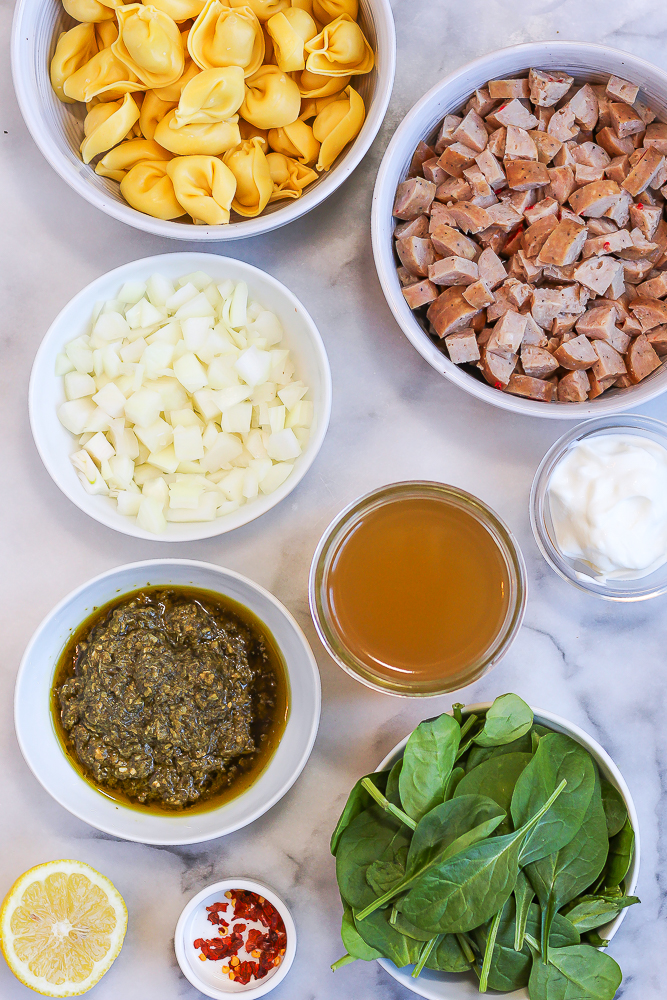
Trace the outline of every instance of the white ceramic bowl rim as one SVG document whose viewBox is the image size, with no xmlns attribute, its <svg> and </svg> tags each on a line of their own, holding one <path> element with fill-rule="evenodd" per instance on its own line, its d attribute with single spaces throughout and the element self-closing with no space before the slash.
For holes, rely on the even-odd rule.
<svg viewBox="0 0 667 1000">
<path fill-rule="evenodd" d="M 603 766 L 612 782 L 623 797 L 635 836 L 634 852 L 628 880 L 628 895 L 634 894 L 638 882 L 640 859 L 640 841 L 638 815 L 629 788 L 616 764 L 606 751 L 587 733 L 575 724 L 553 713 L 533 707 L 534 721 L 571 737 L 587 749 L 599 765 Z M 412 992 L 429 1000 L 455 1000 L 459 992 L 456 987 L 456 979 L 461 980 L 465 974 L 456 977 L 452 975 L 438 984 L 449 988 L 447 994 L 437 988 L 437 980 L 430 984 L 426 980 L 410 978 L 411 967 L 406 967 L 409 971 L 400 970 L 389 960 L 382 958 L 377 961 L 386 972 Z M 411 734 L 407 735 L 384 758 L 376 769 L 376 773 L 385 770 L 395 763 L 404 749 Z M 605 938 L 611 940 L 617 932 L 627 913 L 627 907 L 603 929 Z M 491 707 L 492 701 L 464 706 L 463 714 L 486 711 Z M 520 1000 L 529 994 L 522 990 L 503 995 Z M 474 983 L 470 996 L 478 996 Z"/>
<path fill-rule="evenodd" d="M 383 122 L 392 93 L 396 61 L 396 32 L 390 0 L 372 0 L 383 36 L 375 93 L 362 129 L 340 161 L 309 191 L 271 213 L 221 226 L 189 225 L 169 220 L 165 221 L 145 215 L 93 187 L 88 180 L 88 169 L 81 163 L 79 169 L 71 163 L 52 136 L 41 107 L 35 68 L 24 63 L 34 58 L 32 39 L 24 34 L 24 22 L 29 8 L 42 0 L 18 0 L 14 14 L 11 39 L 11 59 L 14 87 L 22 115 L 34 141 L 48 162 L 69 186 L 91 204 L 116 220 L 154 235 L 185 241 L 206 242 L 244 239 L 279 228 L 307 214 L 329 197 L 351 174 L 368 151 Z"/>
<path fill-rule="evenodd" d="M 435 107 L 441 110 L 440 118 L 456 109 L 446 95 L 459 84 L 466 84 L 468 94 L 489 79 L 526 69 L 531 65 L 548 67 L 567 66 L 572 58 L 583 60 L 587 56 L 616 66 L 603 72 L 619 72 L 626 79 L 660 80 L 667 110 L 667 74 L 657 66 L 628 52 L 595 43 L 561 40 L 543 42 L 528 42 L 493 51 L 467 63 L 449 74 L 422 97 L 403 118 L 386 150 L 377 175 L 372 202 L 372 243 L 377 272 L 386 299 L 396 321 L 409 341 L 432 367 L 458 386 L 477 398 L 509 411 L 551 419 L 581 419 L 615 412 L 647 402 L 667 390 L 667 367 L 663 366 L 640 384 L 584 403 L 547 404 L 510 395 L 479 381 L 460 366 L 453 364 L 431 339 L 409 309 L 400 288 L 391 237 L 391 213 L 397 184 L 402 178 L 395 169 L 407 158 L 406 142 L 416 122 L 427 122 Z M 425 128 L 418 135 L 424 139 Z M 416 142 L 409 145 L 411 154 Z"/>
<path fill-rule="evenodd" d="M 182 542 L 208 538 L 247 524 L 274 507 L 299 484 L 316 459 L 325 437 L 330 419 L 332 400 L 331 371 L 325 347 L 318 329 L 309 312 L 291 290 L 271 274 L 244 261 L 207 252 L 183 251 L 152 256 L 129 262 L 99 276 L 82 289 L 61 309 L 44 336 L 34 359 L 29 386 L 29 417 L 35 445 L 50 476 L 62 492 L 79 508 L 103 524 L 131 536 L 159 542 Z M 274 290 L 285 302 L 285 308 L 293 309 L 306 332 L 321 383 L 314 403 L 316 419 L 309 439 L 293 470 L 283 484 L 270 494 L 262 495 L 234 512 L 208 522 L 170 523 L 164 533 L 155 535 L 139 527 L 135 518 L 119 515 L 105 497 L 88 495 L 72 472 L 68 458 L 75 445 L 75 437 L 65 430 L 70 445 L 66 458 L 45 439 L 43 381 L 45 377 L 57 380 L 57 376 L 43 370 L 54 340 L 69 317 L 88 304 L 87 313 L 91 314 L 96 300 L 110 297 L 101 290 L 112 285 L 119 287 L 141 270 L 153 272 L 178 270 L 180 275 L 208 269 L 228 269 L 250 283 L 254 279 L 258 286 L 257 298 L 261 300 L 261 285 Z M 286 322 L 286 343 L 291 337 Z M 72 321 L 72 331 L 82 325 Z M 298 351 L 291 348 L 298 365 Z M 58 421 L 54 411 L 53 420 Z"/>
<path fill-rule="evenodd" d="M 296 926 L 289 910 L 283 899 L 273 890 L 263 883 L 245 877 L 237 878 L 231 877 L 205 887 L 186 904 L 178 920 L 174 937 L 174 946 L 177 959 L 182 972 L 191 984 L 205 995 L 217 1000 L 227 1000 L 230 996 L 239 995 L 246 1000 L 257 1000 L 271 991 L 286 977 L 292 965 L 296 953 L 297 941 Z M 186 933 L 189 920 L 194 911 L 210 897 L 223 894 L 230 889 L 241 889 L 261 895 L 276 907 L 282 918 L 285 926 L 287 942 L 284 958 L 277 971 L 267 979 L 259 981 L 254 988 L 250 984 L 241 990 L 221 990 L 209 986 L 197 975 L 197 971 L 188 958 L 186 940 Z"/>
<path fill-rule="evenodd" d="M 66 595 L 44 618 L 35 631 L 23 655 L 16 679 L 14 706 L 15 729 L 18 743 L 26 763 L 43 788 L 62 806 L 78 818 L 107 834 L 140 843 L 162 845 L 182 845 L 199 843 L 227 835 L 252 823 L 276 804 L 289 790 L 299 777 L 309 758 L 318 731 L 321 706 L 321 685 L 318 667 L 305 635 L 291 613 L 268 590 L 241 574 L 203 561 L 183 559 L 155 559 L 126 564 L 111 569 L 87 581 Z M 113 580 L 121 573 L 148 573 L 152 577 L 158 571 L 170 567 L 186 570 L 194 574 L 199 571 L 219 576 L 222 587 L 225 579 L 235 581 L 273 607 L 289 628 L 298 642 L 303 664 L 307 666 L 314 702 L 314 710 L 310 719 L 295 720 L 291 706 L 285 734 L 290 725 L 298 725 L 303 747 L 290 772 L 260 804 L 233 823 L 224 823 L 224 811 L 227 805 L 241 802 L 248 791 L 258 785 L 269 769 L 282 743 L 250 789 L 215 810 L 150 818 L 164 821 L 165 836 L 149 836 L 134 833 L 123 825 L 124 815 L 139 816 L 145 815 L 106 798 L 75 771 L 77 781 L 91 792 L 92 808 L 78 808 L 52 784 L 52 775 L 36 761 L 30 743 L 32 732 L 24 730 L 24 699 L 32 699 L 33 693 L 27 678 L 34 650 L 59 614 L 98 584 Z M 197 822 L 197 817 L 211 817 L 219 812 L 223 818 L 219 825 L 205 834 L 187 832 L 188 824 Z M 48 717 L 53 739 L 64 757 L 54 730 L 48 703 L 40 708 Z M 107 820 L 90 814 L 100 802 L 107 804 Z M 283 651 L 290 689 L 293 684 L 288 660 Z M 64 646 L 62 642 L 52 655 L 55 664 Z M 170 586 L 157 579 L 151 586 Z M 136 587 L 127 587 L 124 592 L 131 592 Z M 202 584 L 202 589 L 213 589 Z"/>
</svg>

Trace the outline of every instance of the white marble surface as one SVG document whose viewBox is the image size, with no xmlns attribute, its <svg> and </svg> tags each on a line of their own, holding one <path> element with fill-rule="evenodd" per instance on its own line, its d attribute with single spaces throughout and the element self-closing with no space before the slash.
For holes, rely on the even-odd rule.
<svg viewBox="0 0 667 1000">
<path fill-rule="evenodd" d="M 179 245 L 141 234 L 100 214 L 70 191 L 43 160 L 21 120 L 11 89 L 7 46 L 1 63 L 2 321 L 0 396 L 2 465 L 0 607 L 0 896 L 27 867 L 56 857 L 79 857 L 109 875 L 129 903 L 130 925 L 122 955 L 94 993 L 97 1000 L 196 1000 L 197 993 L 178 972 L 172 948 L 173 927 L 184 902 L 205 884 L 228 874 L 245 873 L 268 880 L 290 903 L 300 934 L 297 960 L 275 1000 L 398 1000 L 409 996 L 376 965 L 355 964 L 333 976 L 328 965 L 342 953 L 338 935 L 339 905 L 327 839 L 352 781 L 371 768 L 422 718 L 449 707 L 450 698 L 405 702 L 370 692 L 341 672 L 319 646 L 307 609 L 307 569 L 319 535 L 332 516 L 356 495 L 381 484 L 414 477 L 444 480 L 476 493 L 495 508 L 517 534 L 528 562 L 530 593 L 525 624 L 511 654 L 495 671 L 459 696 L 470 702 L 511 690 L 580 724 L 600 741 L 622 769 L 638 805 L 642 836 L 641 908 L 632 908 L 611 950 L 626 972 L 621 994 L 629 1000 L 664 998 L 662 967 L 665 948 L 667 731 L 665 727 L 665 598 L 632 607 L 612 606 L 582 595 L 557 578 L 543 563 L 530 534 L 527 507 L 530 483 L 538 461 L 567 424 L 520 419 L 476 401 L 448 384 L 425 364 L 400 333 L 383 300 L 371 258 L 368 221 L 374 172 L 394 127 L 413 103 L 448 70 L 495 47 L 539 38 L 578 38 L 605 42 L 659 62 L 664 56 L 667 10 L 659 0 L 394 0 L 399 42 L 397 83 L 386 124 L 371 152 L 342 190 L 310 216 L 263 239 L 223 245 L 222 250 L 272 271 L 300 296 L 320 326 L 332 362 L 335 396 L 331 430 L 313 470 L 286 502 L 250 526 L 208 542 L 176 546 L 131 540 L 99 525 L 74 508 L 50 481 L 31 442 L 25 397 L 32 358 L 54 314 L 85 284 L 109 268 L 142 256 L 177 250 Z M 321 729 L 310 761 L 296 786 L 271 812 L 245 831 L 200 847 L 157 849 L 116 841 L 72 818 L 39 787 L 21 758 L 12 729 L 13 681 L 23 649 L 40 619 L 70 588 L 121 562 L 170 554 L 210 560 L 246 574 L 273 591 L 296 615 L 311 641 L 320 665 L 324 696 Z M 0 960 L 0 996 L 6 1000 L 32 997 Z M 667 419 L 666 397 L 644 408 L 646 413 Z M 3 38 L 9 37 L 11 4 L 2 0 Z"/>
</svg>

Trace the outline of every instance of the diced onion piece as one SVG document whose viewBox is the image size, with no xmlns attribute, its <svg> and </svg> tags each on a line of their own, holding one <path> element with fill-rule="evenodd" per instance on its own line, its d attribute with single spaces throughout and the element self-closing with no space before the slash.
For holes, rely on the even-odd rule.
<svg viewBox="0 0 667 1000">
<path fill-rule="evenodd" d="M 283 484 L 293 469 L 292 465 L 288 463 L 280 463 L 272 466 L 260 483 L 260 489 L 265 494 L 269 494 Z"/>
<path fill-rule="evenodd" d="M 103 364 L 103 373 L 111 380 L 117 378 L 121 372 L 121 362 L 120 355 L 121 341 L 106 346 L 101 352 Z"/>
<path fill-rule="evenodd" d="M 76 400 L 67 401 L 61 404 L 57 411 L 60 422 L 73 434 L 78 436 L 82 433 L 95 410 L 95 404 L 91 401 L 90 396 Z"/>
<path fill-rule="evenodd" d="M 248 327 L 248 332 L 253 335 L 264 338 L 267 346 L 272 346 L 279 343 L 282 339 L 283 335 L 283 328 L 277 316 L 268 310 L 262 310 L 257 317 Z"/>
<path fill-rule="evenodd" d="M 272 367 L 272 360 L 270 352 L 264 351 L 253 346 L 242 352 L 233 366 L 243 380 L 249 385 L 253 387 L 267 381 Z"/>
<path fill-rule="evenodd" d="M 243 402 L 231 407 L 225 409 L 222 414 L 222 430 L 229 433 L 247 433 L 250 429 L 252 414 L 252 404 Z"/>
<path fill-rule="evenodd" d="M 247 499 L 253 499 L 258 495 L 259 489 L 259 485 L 256 473 L 251 469 L 249 468 L 244 471 L 243 488 L 243 496 Z"/>
<path fill-rule="evenodd" d="M 270 406 L 268 411 L 269 415 L 269 423 L 272 434 L 276 434 L 283 430 L 285 423 L 285 418 L 286 410 L 284 405 L 279 405 L 275 406 Z"/>
<path fill-rule="evenodd" d="M 94 371 L 93 354 L 89 347 L 73 342 L 66 346 L 65 351 L 66 355 L 73 365 L 77 372 L 84 374 L 90 374 Z"/>
<path fill-rule="evenodd" d="M 186 275 L 179 279 L 179 285 L 189 284 L 193 285 L 198 291 L 203 291 L 208 285 L 212 283 L 212 278 L 206 273 L 202 271 L 197 271 Z"/>
<path fill-rule="evenodd" d="M 187 392 L 175 377 L 168 377 L 164 376 L 154 380 L 146 380 L 145 384 L 145 388 L 149 388 L 159 393 L 162 401 L 162 410 L 166 412 L 168 411 L 175 410 L 191 405 Z"/>
<path fill-rule="evenodd" d="M 308 387 L 299 382 L 294 382 L 280 389 L 277 394 L 283 404 L 286 406 L 287 410 L 292 410 L 308 391 Z"/>
<path fill-rule="evenodd" d="M 217 395 L 212 389 L 205 388 L 196 391 L 193 395 L 196 406 L 208 422 L 215 418 L 219 417 L 222 407 L 218 404 Z"/>
<path fill-rule="evenodd" d="M 108 487 L 106 483 L 92 458 L 85 449 L 83 449 L 70 456 L 73 465 L 76 471 L 78 477 L 87 492 L 92 495 L 108 495 L 109 491 Z"/>
<path fill-rule="evenodd" d="M 218 390 L 239 385 L 239 378 L 233 367 L 234 358 L 214 358 L 208 367 L 208 380 L 209 384 L 213 389 Z"/>
<path fill-rule="evenodd" d="M 139 459 L 139 445 L 135 434 L 132 429 L 125 426 L 125 422 L 121 417 L 110 421 L 109 435 L 117 455 L 124 455 L 133 460 Z"/>
<path fill-rule="evenodd" d="M 118 489 L 123 489 L 134 492 L 139 492 L 138 488 L 133 481 L 134 469 L 134 462 L 127 456 L 122 456 L 114 455 L 108 458 L 108 463 L 110 471 L 109 485 Z"/>
<path fill-rule="evenodd" d="M 138 280 L 132 280 L 125 283 L 121 288 L 117 297 L 119 301 L 132 305 L 138 302 L 146 294 L 147 288 L 146 283 Z"/>
<path fill-rule="evenodd" d="M 225 478 L 220 481 L 219 487 L 228 500 L 234 500 L 240 503 L 243 497 L 243 485 L 245 470 L 241 468 L 233 468 Z"/>
<path fill-rule="evenodd" d="M 312 401 L 306 400 L 300 400 L 288 413 L 286 419 L 286 426 L 291 428 L 302 427 L 310 427 L 313 417 L 313 405 Z"/>
<path fill-rule="evenodd" d="M 97 319 L 93 328 L 94 335 L 104 341 L 121 341 L 130 336 L 130 328 L 124 317 L 118 313 L 113 312 L 107 313 L 102 312 Z"/>
<path fill-rule="evenodd" d="M 147 463 L 155 467 L 164 473 L 169 474 L 175 473 L 179 464 L 179 460 L 176 455 L 174 445 L 171 444 L 156 453 L 150 453 L 147 459 Z"/>
<path fill-rule="evenodd" d="M 143 428 L 150 427 L 157 420 L 162 409 L 162 401 L 159 393 L 149 389 L 140 389 L 129 397 L 125 403 L 125 415 L 128 420 L 137 426 Z"/>
<path fill-rule="evenodd" d="M 279 462 L 282 462 L 297 458 L 301 453 L 301 448 L 291 428 L 287 428 L 276 433 L 272 433 L 269 437 L 267 444 L 267 452 L 269 457 Z"/>
<path fill-rule="evenodd" d="M 232 296 L 234 289 L 234 282 L 230 279 L 225 279 L 224 281 L 220 282 L 216 286 L 223 300 L 226 300 Z"/>
<path fill-rule="evenodd" d="M 182 321 L 190 318 L 199 317 L 215 317 L 215 312 L 213 307 L 203 293 L 198 293 L 197 295 L 181 305 L 174 315 L 177 320 Z"/>
<path fill-rule="evenodd" d="M 161 476 L 160 471 L 154 466 L 146 464 L 135 464 L 134 482 L 143 489 L 143 486 L 148 482 Z"/>
<path fill-rule="evenodd" d="M 171 322 L 160 327 L 152 333 L 146 339 L 148 344 L 151 345 L 155 343 L 164 343 L 169 344 L 175 347 L 181 340 L 182 333 L 180 324 L 176 322 Z"/>
<path fill-rule="evenodd" d="M 159 476 L 150 480 L 143 485 L 142 490 L 143 495 L 158 500 L 164 507 L 168 502 L 168 486 L 164 477 Z"/>
<path fill-rule="evenodd" d="M 124 412 L 126 402 L 126 398 L 115 382 L 109 382 L 92 397 L 93 402 L 103 409 L 110 417 L 115 418 L 120 417 Z"/>
<path fill-rule="evenodd" d="M 215 519 L 217 512 L 217 498 L 215 493 L 202 493 L 199 499 L 196 509 L 176 509 L 169 507 L 166 512 L 166 519 L 170 522 L 200 522 L 211 521 Z"/>
<path fill-rule="evenodd" d="M 209 450 L 217 439 L 219 432 L 216 425 L 212 420 L 207 424 L 202 436 L 202 440 L 205 450 Z"/>
<path fill-rule="evenodd" d="M 261 483 L 264 478 L 273 466 L 272 460 L 267 457 L 260 459 L 251 459 L 248 466 L 254 471 L 259 483 Z"/>
<path fill-rule="evenodd" d="M 112 421 L 101 407 L 95 406 L 93 411 L 86 425 L 85 430 L 94 434 L 100 431 L 104 433 L 110 430 Z"/>
<path fill-rule="evenodd" d="M 142 495 L 138 492 L 134 493 L 127 490 L 120 490 L 116 496 L 118 513 L 125 516 L 136 517 L 139 511 L 140 505 L 142 501 Z"/>
<path fill-rule="evenodd" d="M 203 425 L 201 418 L 190 408 L 179 409 L 171 410 L 169 414 L 169 420 L 173 427 L 178 425 L 185 426 L 196 426 L 201 428 Z"/>
<path fill-rule="evenodd" d="M 260 385 L 256 386 L 253 390 L 251 399 L 252 399 L 253 404 L 268 403 L 273 401 L 276 397 L 276 384 L 268 381 Z"/>
<path fill-rule="evenodd" d="M 129 344 L 121 348 L 120 355 L 122 361 L 128 364 L 135 364 L 142 360 L 142 357 L 147 347 L 147 341 L 141 336 Z"/>
<path fill-rule="evenodd" d="M 150 277 L 146 283 L 146 294 L 150 302 L 157 307 L 165 307 L 169 298 L 174 295 L 175 290 L 173 282 L 163 275 L 156 273 Z"/>
<path fill-rule="evenodd" d="M 311 432 L 308 428 L 298 426 L 293 428 L 296 437 L 303 451 L 306 446 L 309 440 Z"/>
<path fill-rule="evenodd" d="M 95 381 L 90 374 L 81 373 L 77 371 L 73 371 L 64 376 L 64 380 L 65 394 L 68 400 L 73 400 L 93 395 L 96 391 Z"/>
<path fill-rule="evenodd" d="M 175 375 L 181 384 L 188 392 L 192 393 L 207 386 L 208 382 L 206 373 L 201 363 L 194 353 L 188 352 L 174 362 L 173 366 Z"/>
<path fill-rule="evenodd" d="M 143 496 L 140 502 L 139 509 L 137 513 L 137 525 L 144 530 L 155 534 L 159 534 L 165 531 L 167 526 L 167 522 L 164 513 L 164 505 L 158 500 L 150 496 Z"/>
<path fill-rule="evenodd" d="M 173 509 L 196 510 L 205 487 L 199 480 L 200 477 L 192 476 L 187 476 L 169 484 L 169 507 Z"/>
<path fill-rule="evenodd" d="M 161 370 L 166 369 L 171 365 L 174 353 L 174 346 L 170 344 L 162 342 L 156 342 L 146 346 L 141 359 L 149 378 L 157 375 Z"/>
<path fill-rule="evenodd" d="M 115 453 L 113 446 L 109 442 L 102 432 L 96 432 L 90 439 L 85 446 L 85 450 L 99 463 L 112 457 Z"/>
<path fill-rule="evenodd" d="M 197 353 L 199 352 L 205 343 L 209 334 L 213 327 L 213 316 L 195 316 L 189 318 L 181 319 L 181 325 L 184 341 L 188 350 Z"/>
<path fill-rule="evenodd" d="M 170 314 L 176 312 L 183 305 L 198 295 L 198 289 L 192 284 L 187 281 L 184 285 L 180 286 L 172 296 L 165 302 L 165 307 Z"/>
<path fill-rule="evenodd" d="M 70 372 L 74 371 L 74 365 L 64 352 L 57 355 L 55 362 L 54 371 L 56 376 L 63 376 Z"/>
<path fill-rule="evenodd" d="M 232 328 L 238 330 L 246 324 L 247 320 L 247 311 L 248 289 L 246 282 L 241 281 L 236 284 L 232 295 L 229 316 L 229 321 Z"/>
<path fill-rule="evenodd" d="M 267 455 L 264 432 L 259 429 L 253 429 L 249 432 L 246 444 L 247 449 L 254 459 L 265 459 Z"/>
<path fill-rule="evenodd" d="M 217 437 L 216 441 L 209 449 L 201 460 L 202 467 L 208 472 L 215 472 L 230 464 L 242 454 L 243 450 L 243 446 L 240 440 L 232 434 L 221 432 Z"/>
<path fill-rule="evenodd" d="M 251 393 L 250 387 L 242 385 L 235 385 L 215 391 L 215 398 L 220 410 L 221 411 L 247 400 Z"/>
<path fill-rule="evenodd" d="M 180 424 L 173 428 L 174 446 L 175 454 L 179 461 L 193 461 L 198 460 L 204 457 L 204 449 L 200 427 L 194 426 L 185 427 Z"/>
<path fill-rule="evenodd" d="M 173 428 L 160 417 L 153 424 L 146 428 L 140 427 L 136 424 L 134 429 L 137 437 L 148 449 L 150 453 L 156 453 L 167 447 L 173 440 Z"/>
</svg>

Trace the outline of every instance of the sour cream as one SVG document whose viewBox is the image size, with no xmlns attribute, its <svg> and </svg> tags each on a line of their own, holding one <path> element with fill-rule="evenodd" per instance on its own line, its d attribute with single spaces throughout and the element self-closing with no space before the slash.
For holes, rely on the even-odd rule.
<svg viewBox="0 0 667 1000">
<path fill-rule="evenodd" d="M 551 514 L 558 546 L 564 556 L 590 567 L 590 575 L 599 582 L 610 580 L 636 580 L 648 575 L 667 562 L 667 450 L 649 438 L 629 434 L 610 434 L 590 437 L 572 446 L 553 471 L 548 487 Z"/>
</svg>

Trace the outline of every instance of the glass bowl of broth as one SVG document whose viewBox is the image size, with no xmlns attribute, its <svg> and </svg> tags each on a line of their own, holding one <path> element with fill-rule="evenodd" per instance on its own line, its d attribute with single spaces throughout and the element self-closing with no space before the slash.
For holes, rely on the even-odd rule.
<svg viewBox="0 0 667 1000">
<path fill-rule="evenodd" d="M 518 544 L 503 521 L 481 500 L 458 488 L 435 482 L 416 481 L 388 485 L 359 498 L 342 511 L 327 528 L 318 545 L 311 566 L 309 592 L 311 611 L 319 636 L 333 659 L 353 677 L 375 690 L 402 696 L 433 696 L 455 691 L 475 681 L 503 657 L 520 629 L 526 602 L 526 569 Z"/>
</svg>

